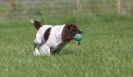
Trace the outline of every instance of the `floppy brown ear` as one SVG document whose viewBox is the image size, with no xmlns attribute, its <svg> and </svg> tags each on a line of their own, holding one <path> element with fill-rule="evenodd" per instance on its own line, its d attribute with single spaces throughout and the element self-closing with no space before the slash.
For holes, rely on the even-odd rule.
<svg viewBox="0 0 133 77">
<path fill-rule="evenodd" d="M 71 24 L 66 24 L 64 28 L 63 27 L 62 35 L 62 39 L 65 41 L 69 41 L 73 38 L 72 37 L 69 31 L 71 27 Z"/>
</svg>

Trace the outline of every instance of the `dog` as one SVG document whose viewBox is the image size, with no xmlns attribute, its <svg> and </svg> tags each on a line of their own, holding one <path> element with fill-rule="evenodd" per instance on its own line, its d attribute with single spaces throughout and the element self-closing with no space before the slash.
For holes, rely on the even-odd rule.
<svg viewBox="0 0 133 77">
<path fill-rule="evenodd" d="M 68 24 L 58 25 L 52 26 L 54 25 L 42 25 L 40 21 L 35 20 L 31 20 L 31 22 L 37 31 L 36 34 L 34 41 L 34 49 L 33 54 L 36 55 L 43 55 L 43 56 L 45 55 L 50 56 L 52 54 L 59 53 L 62 48 L 69 42 L 74 39 L 74 37 L 77 33 L 81 34 L 83 32 L 81 31 L 80 31 L 78 27 L 74 24 Z"/>
</svg>

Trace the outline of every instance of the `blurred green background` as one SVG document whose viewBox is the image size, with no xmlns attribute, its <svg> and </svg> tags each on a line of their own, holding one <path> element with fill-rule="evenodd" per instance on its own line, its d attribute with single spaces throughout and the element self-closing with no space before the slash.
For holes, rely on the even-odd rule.
<svg viewBox="0 0 133 77">
<path fill-rule="evenodd" d="M 119 0 L 0 0 L 0 18 L 2 19 L 7 18 L 18 18 L 22 19 L 31 18 L 38 16 L 44 17 L 57 16 L 70 16 L 77 15 L 75 16 L 82 15 L 109 15 L 116 14 L 117 6 L 117 1 Z M 120 14 L 123 15 L 129 15 L 133 13 L 133 0 L 120 0 Z"/>
</svg>

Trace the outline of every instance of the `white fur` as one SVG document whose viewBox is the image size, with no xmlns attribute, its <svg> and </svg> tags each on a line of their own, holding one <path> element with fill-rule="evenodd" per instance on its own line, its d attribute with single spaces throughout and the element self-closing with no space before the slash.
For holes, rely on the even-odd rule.
<svg viewBox="0 0 133 77">
<path fill-rule="evenodd" d="M 48 55 L 48 56 L 52 53 L 49 53 L 53 51 L 61 48 L 58 47 L 62 47 L 64 46 L 60 46 L 63 41 L 62 40 L 62 35 L 61 37 L 62 31 L 65 25 L 54 25 L 56 26 L 48 25 L 44 25 L 41 27 L 40 28 L 37 32 L 36 35 L 34 42 L 34 44 L 38 45 L 38 48 L 35 48 L 33 52 L 35 56 L 36 55 Z M 45 40 L 44 39 L 44 34 L 47 29 L 50 28 L 51 26 L 51 29 L 49 37 L 47 41 Z M 52 49 L 50 52 L 50 47 L 52 47 Z"/>
</svg>

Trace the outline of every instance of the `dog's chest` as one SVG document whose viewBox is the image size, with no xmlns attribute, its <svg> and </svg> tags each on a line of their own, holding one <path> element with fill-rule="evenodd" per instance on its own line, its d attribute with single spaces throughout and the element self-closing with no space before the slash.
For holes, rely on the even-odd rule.
<svg viewBox="0 0 133 77">
<path fill-rule="evenodd" d="M 59 50 L 63 48 L 65 44 L 64 43 L 62 39 L 62 35 L 60 34 L 62 34 L 63 26 L 61 27 L 62 26 L 59 27 L 57 26 L 53 28 L 52 27 L 51 32 L 49 38 L 47 42 L 47 44 L 50 48 L 51 51 Z"/>
<path fill-rule="evenodd" d="M 65 44 L 62 40 L 56 41 L 53 40 L 52 42 L 52 39 L 48 45 L 50 48 L 50 49 L 52 52 L 57 50 L 61 50 L 64 46 Z"/>
</svg>

